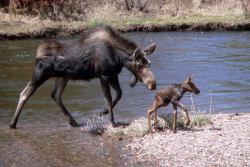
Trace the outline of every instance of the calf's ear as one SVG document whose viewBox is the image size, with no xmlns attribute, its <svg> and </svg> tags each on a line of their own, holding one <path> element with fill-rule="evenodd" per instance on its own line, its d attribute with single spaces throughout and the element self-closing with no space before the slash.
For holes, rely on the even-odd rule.
<svg viewBox="0 0 250 167">
<path fill-rule="evenodd" d="M 193 75 L 191 73 L 186 80 L 188 82 L 186 83 L 192 82 Z"/>
</svg>

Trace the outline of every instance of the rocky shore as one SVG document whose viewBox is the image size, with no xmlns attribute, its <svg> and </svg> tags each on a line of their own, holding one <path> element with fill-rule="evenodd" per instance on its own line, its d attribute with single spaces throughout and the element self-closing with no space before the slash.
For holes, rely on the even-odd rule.
<svg viewBox="0 0 250 167">
<path fill-rule="evenodd" d="M 145 163 L 154 166 L 219 166 L 233 166 L 237 167 L 242 166 L 250 166 L 250 113 L 238 114 L 216 114 L 212 116 L 213 125 L 209 125 L 193 128 L 190 130 L 178 130 L 175 135 L 171 130 L 166 130 L 152 134 L 148 134 L 143 137 L 137 137 L 130 139 L 126 147 L 127 151 L 131 153 L 136 162 L 144 164 Z"/>
</svg>

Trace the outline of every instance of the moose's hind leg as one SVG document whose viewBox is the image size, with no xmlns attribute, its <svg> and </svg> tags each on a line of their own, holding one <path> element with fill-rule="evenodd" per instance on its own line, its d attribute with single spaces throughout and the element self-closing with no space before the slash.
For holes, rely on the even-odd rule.
<svg viewBox="0 0 250 167">
<path fill-rule="evenodd" d="M 37 89 L 39 87 L 46 81 L 49 79 L 50 75 L 51 65 L 48 63 L 38 62 L 36 65 L 35 70 L 33 74 L 32 79 L 27 85 L 24 90 L 20 93 L 20 96 L 19 101 L 17 106 L 16 111 L 12 120 L 9 126 L 11 127 L 9 128 L 16 128 L 16 125 L 21 112 L 23 107 L 28 100 L 34 93 Z"/>
<path fill-rule="evenodd" d="M 70 125 L 74 127 L 78 127 L 79 125 L 71 115 L 66 108 L 63 103 L 61 99 L 62 94 L 66 85 L 68 81 L 68 79 L 64 78 L 57 78 L 55 82 L 55 87 L 53 92 L 52 92 L 51 96 L 56 103 L 60 108 L 64 114 L 68 119 Z"/>
<path fill-rule="evenodd" d="M 16 125 L 22 109 L 24 105 L 32 95 L 35 91 L 37 89 L 38 85 L 35 84 L 31 81 L 29 81 L 29 82 L 25 88 L 20 94 L 20 96 L 16 110 L 16 111 L 12 120 L 9 126 L 11 127 L 9 128 L 16 128 Z"/>
</svg>

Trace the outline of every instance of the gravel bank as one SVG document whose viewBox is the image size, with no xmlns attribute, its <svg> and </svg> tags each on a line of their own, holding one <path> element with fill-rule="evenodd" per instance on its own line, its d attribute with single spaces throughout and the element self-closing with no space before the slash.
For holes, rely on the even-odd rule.
<svg viewBox="0 0 250 167">
<path fill-rule="evenodd" d="M 218 114 L 212 115 L 212 120 L 215 124 L 193 129 L 188 131 L 178 130 L 175 135 L 171 130 L 166 130 L 162 132 L 158 132 L 153 134 L 149 134 L 143 137 L 137 138 L 132 138 L 126 146 L 126 149 L 133 154 L 137 162 L 154 164 L 154 166 L 233 166 L 237 167 L 242 166 L 250 166 L 250 113 L 246 113 L 242 114 Z"/>
</svg>

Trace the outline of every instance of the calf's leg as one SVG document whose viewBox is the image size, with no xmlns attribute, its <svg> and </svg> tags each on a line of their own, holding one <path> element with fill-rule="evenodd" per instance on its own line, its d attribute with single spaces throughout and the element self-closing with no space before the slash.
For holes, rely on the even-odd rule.
<svg viewBox="0 0 250 167">
<path fill-rule="evenodd" d="M 154 125 L 157 130 L 158 127 L 158 123 L 157 116 L 158 118 L 157 110 L 155 110 L 154 117 Z"/>
<path fill-rule="evenodd" d="M 179 102 L 173 102 L 173 104 L 181 108 L 182 110 L 185 114 L 186 119 L 185 120 L 185 126 L 188 126 L 190 124 L 190 120 L 187 108 L 186 106 Z"/>
<path fill-rule="evenodd" d="M 176 133 L 176 127 L 177 113 L 177 106 L 175 105 L 173 105 L 173 123 L 172 127 L 173 125 L 172 129 L 173 127 L 173 132 Z"/>
<path fill-rule="evenodd" d="M 147 123 L 149 132 L 153 131 L 151 129 L 151 114 L 154 112 L 156 112 L 156 107 L 155 106 L 156 102 L 155 101 L 151 107 L 150 106 L 147 112 Z"/>
<path fill-rule="evenodd" d="M 147 123 L 149 131 L 151 132 L 151 122 L 150 118 L 152 113 L 155 112 L 154 122 L 156 127 L 158 126 L 157 123 L 158 125 L 157 118 L 157 109 L 164 105 L 164 103 L 161 99 L 157 98 L 156 99 L 155 101 L 154 101 L 152 106 L 150 107 L 149 108 L 147 114 Z"/>
</svg>

